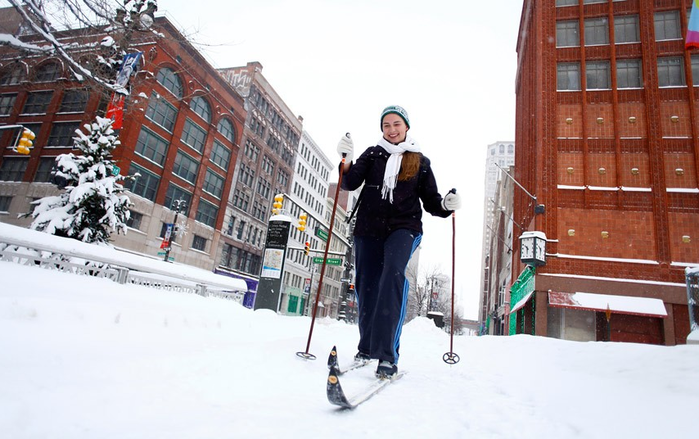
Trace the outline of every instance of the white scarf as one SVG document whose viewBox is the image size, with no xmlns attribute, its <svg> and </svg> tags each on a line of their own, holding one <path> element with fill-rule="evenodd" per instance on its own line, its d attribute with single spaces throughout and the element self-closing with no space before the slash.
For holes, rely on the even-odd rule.
<svg viewBox="0 0 699 439">
<path fill-rule="evenodd" d="M 386 150 L 390 155 L 386 164 L 382 189 L 382 198 L 386 200 L 387 196 L 391 204 L 393 201 L 393 191 L 396 186 L 398 175 L 401 167 L 402 157 L 404 152 L 420 152 L 420 148 L 416 141 L 409 136 L 407 134 L 405 141 L 396 145 L 391 143 L 382 137 L 377 144 Z"/>
</svg>

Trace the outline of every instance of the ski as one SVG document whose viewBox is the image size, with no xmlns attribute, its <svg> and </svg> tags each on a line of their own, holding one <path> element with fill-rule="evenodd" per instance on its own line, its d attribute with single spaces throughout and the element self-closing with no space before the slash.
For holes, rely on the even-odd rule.
<svg viewBox="0 0 699 439">
<path fill-rule="evenodd" d="M 353 409 L 365 402 L 377 394 L 384 388 L 393 382 L 403 377 L 407 373 L 404 371 L 400 372 L 390 379 L 382 378 L 378 378 L 356 395 L 348 398 L 343 390 L 339 380 L 340 372 L 337 366 L 337 352 L 334 346 L 330 356 L 335 358 L 332 363 L 329 357 L 329 373 L 326 388 L 327 398 L 330 403 L 346 409 Z"/>
<path fill-rule="evenodd" d="M 329 355 L 327 364 L 329 369 L 335 367 L 337 376 L 340 376 L 350 371 L 369 365 L 372 361 L 354 361 L 348 366 L 344 369 L 340 368 L 339 362 L 337 356 L 337 350 L 334 345 Z"/>
</svg>

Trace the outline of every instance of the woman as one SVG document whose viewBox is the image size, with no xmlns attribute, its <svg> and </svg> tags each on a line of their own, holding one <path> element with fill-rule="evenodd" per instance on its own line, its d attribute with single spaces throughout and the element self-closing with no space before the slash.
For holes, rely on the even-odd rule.
<svg viewBox="0 0 699 439">
<path fill-rule="evenodd" d="M 452 190 L 443 199 L 439 192 L 428 158 L 421 154 L 418 144 L 407 135 L 410 125 L 407 112 L 401 106 L 389 106 L 381 113 L 381 128 L 383 135 L 376 146 L 369 148 L 353 163 L 353 144 L 348 134 L 338 143 L 337 152 L 347 157 L 343 169 L 342 189 L 353 191 L 364 185 L 357 208 L 357 218 L 354 230 L 354 245 L 356 274 L 355 285 L 357 294 L 360 340 L 355 361 L 379 360 L 376 377 L 392 379 L 397 372 L 401 331 L 406 312 L 409 290 L 405 270 L 412 255 L 422 239 L 422 208 L 432 215 L 446 218 L 460 206 L 460 197 Z"/>
</svg>

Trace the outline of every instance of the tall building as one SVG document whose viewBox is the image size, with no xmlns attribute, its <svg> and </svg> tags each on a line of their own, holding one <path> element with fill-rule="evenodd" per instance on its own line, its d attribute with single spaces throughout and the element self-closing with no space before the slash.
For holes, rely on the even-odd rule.
<svg viewBox="0 0 699 439">
<path fill-rule="evenodd" d="M 127 235 L 113 235 L 114 245 L 158 258 L 167 225 L 177 220 L 183 233 L 175 237 L 170 255 L 176 261 L 212 270 L 219 260 L 221 231 L 246 115 L 241 97 L 165 17 L 156 17 L 154 25 L 155 32 L 135 32 L 132 46 L 143 53 L 139 71 L 130 79 L 131 93 L 127 101 L 119 137 L 122 145 L 113 152 L 121 174 L 138 177 L 126 184 L 133 205 Z M 20 124 L 35 131 L 36 137 L 30 156 L 17 154 L 10 147 L 15 142 L 11 132 L 0 132 L 0 221 L 28 227 L 30 219 L 18 219 L 17 214 L 29 212 L 33 200 L 58 193 L 59 189 L 51 181 L 51 172 L 57 155 L 72 152 L 74 131 L 99 115 L 104 116 L 109 100 L 103 92 L 76 78 L 62 60 L 49 56 L 29 56 L 5 46 L 0 53 L 0 125 Z M 98 29 L 72 29 L 58 34 L 67 47 L 71 42 L 98 41 L 107 34 Z M 79 54 L 80 63 L 91 64 L 100 53 L 87 51 Z M 26 32 L 20 37 L 24 41 L 35 41 L 37 36 Z M 185 201 L 179 213 L 172 208 L 177 200 Z"/>
<path fill-rule="evenodd" d="M 523 332 L 574 340 L 612 340 L 673 345 L 685 342 L 689 331 L 685 267 L 699 264 L 699 188 L 696 177 L 699 166 L 699 55 L 683 49 L 691 0 L 524 0 L 517 48 L 518 66 L 516 81 L 516 145 L 515 177 L 527 190 L 514 189 L 514 218 L 526 231 L 546 234 L 545 264 L 531 271 L 521 261 L 520 245 L 515 245 L 509 332 Z"/>
<path fill-rule="evenodd" d="M 486 295 L 489 288 L 488 284 L 489 278 L 487 271 L 490 263 L 491 258 L 489 254 L 493 237 L 493 230 L 496 230 L 494 223 L 497 212 L 494 210 L 495 204 L 495 199 L 498 187 L 503 178 L 506 178 L 501 171 L 501 169 L 506 169 L 514 165 L 515 155 L 515 147 L 513 141 L 498 141 L 487 146 L 487 151 L 485 167 L 485 180 L 484 184 L 485 192 L 483 213 L 484 211 L 483 226 L 481 286 L 479 321 L 485 322 L 487 303 Z"/>
<path fill-rule="evenodd" d="M 246 66 L 220 69 L 219 74 L 244 97 L 247 116 L 242 135 L 241 154 L 235 168 L 234 187 L 230 193 L 222 235 L 223 248 L 219 270 L 230 272 L 247 279 L 251 289 L 256 289 L 256 280 L 260 273 L 267 226 L 275 194 L 290 194 L 295 158 L 302 132 L 302 117 L 296 117 L 262 74 L 262 64 L 250 61 Z"/>
<path fill-rule="evenodd" d="M 305 232 L 292 227 L 289 240 L 290 247 L 303 248 L 307 242 L 310 248 L 316 250 L 324 250 L 323 231 L 328 229 L 325 219 L 326 201 L 328 194 L 328 182 L 332 167 L 331 162 L 307 132 L 303 130 L 295 165 L 289 202 L 284 206 L 292 218 L 298 219 L 302 213 L 307 215 Z M 313 258 L 323 256 L 314 252 L 307 255 L 302 251 L 288 251 L 285 268 L 281 304 L 281 312 L 292 315 L 302 315 L 306 312 L 310 293 L 315 292 L 319 277 L 317 271 L 318 265 L 313 262 Z"/>
</svg>

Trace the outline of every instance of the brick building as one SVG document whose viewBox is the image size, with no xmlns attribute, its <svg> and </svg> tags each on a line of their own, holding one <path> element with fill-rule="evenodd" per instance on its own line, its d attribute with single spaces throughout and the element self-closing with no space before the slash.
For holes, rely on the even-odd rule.
<svg viewBox="0 0 699 439">
<path fill-rule="evenodd" d="M 187 204 L 177 220 L 187 233 L 177 237 L 170 254 L 176 261 L 212 270 L 220 260 L 222 228 L 246 115 L 242 98 L 166 18 L 157 17 L 153 28 L 163 36 L 146 32 L 134 34 L 130 48 L 143 53 L 141 68 L 131 80 L 131 95 L 126 104 L 123 127 L 120 132 L 121 146 L 113 153 L 123 175 L 141 174 L 134 182 L 126 185 L 133 205 L 128 235 L 113 235 L 115 246 L 155 256 L 159 253 L 166 224 L 174 221 L 173 201 L 181 199 Z M 4 47 L 0 55 L 0 124 L 22 124 L 37 133 L 30 156 L 20 156 L 10 149 L 15 138 L 9 133 L 3 133 L 0 139 L 0 221 L 27 226 L 31 221 L 17 218 L 17 214 L 30 211 L 31 200 L 57 193 L 58 189 L 50 182 L 50 174 L 56 155 L 71 152 L 73 131 L 98 115 L 104 115 L 108 101 L 103 92 L 77 80 L 59 59 L 25 55 Z M 58 35 L 66 43 L 83 38 L 99 41 L 102 36 L 97 30 L 71 30 Z M 94 53 L 83 53 L 79 59 L 88 63 Z M 31 41 L 33 35 L 22 35 L 22 40 Z"/>
<path fill-rule="evenodd" d="M 689 328 L 684 269 L 699 264 L 699 193 L 697 179 L 699 156 L 699 55 L 684 50 L 684 39 L 692 0 L 524 0 L 517 50 L 518 57 L 515 177 L 536 199 L 514 188 L 514 220 L 528 231 L 544 232 L 547 238 L 546 263 L 531 273 L 520 260 L 520 248 L 515 238 L 513 265 L 513 286 L 510 299 L 510 333 L 523 332 L 575 340 L 612 340 L 673 345 L 685 343 Z M 607 307 L 612 312 L 607 322 Z"/>
<path fill-rule="evenodd" d="M 256 290 L 256 278 L 260 273 L 266 233 L 274 196 L 279 193 L 290 194 L 295 160 L 301 137 L 303 119 L 293 113 L 262 74 L 262 65 L 258 62 L 250 62 L 245 66 L 219 69 L 220 74 L 245 100 L 247 115 L 242 134 L 240 158 L 236 166 L 233 182 L 234 186 L 229 198 L 226 213 L 226 219 L 223 229 L 223 249 L 219 267 L 221 271 L 232 272 L 247 278 L 251 290 Z"/>
</svg>

